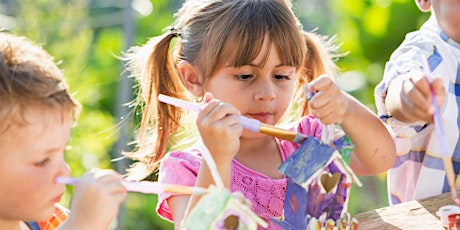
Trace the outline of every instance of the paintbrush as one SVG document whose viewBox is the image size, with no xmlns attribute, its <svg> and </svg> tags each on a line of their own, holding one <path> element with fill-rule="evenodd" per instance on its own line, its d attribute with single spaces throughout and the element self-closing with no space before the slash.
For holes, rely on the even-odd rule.
<svg viewBox="0 0 460 230">
<path fill-rule="evenodd" d="M 255 119 L 248 118 L 243 116 L 238 117 L 239 122 L 244 128 L 253 132 L 258 132 L 262 133 L 282 139 L 294 142 L 301 144 L 306 140 L 307 136 L 300 133 L 295 132 L 280 128 L 270 125 L 263 123 Z M 198 112 L 202 109 L 201 105 L 194 103 L 175 98 L 161 94 L 158 96 L 158 100 L 162 102 L 176 106 L 181 108 L 190 110 Z"/>
<path fill-rule="evenodd" d="M 442 123 L 439 106 L 436 100 L 434 91 L 432 87 L 432 77 L 431 72 L 429 68 L 428 62 L 426 57 L 422 56 L 422 67 L 425 74 L 429 82 L 432 101 L 432 103 L 435 108 L 435 113 L 433 114 L 433 118 L 436 131 L 443 161 L 446 172 L 448 183 L 450 187 L 452 199 L 454 200 L 457 205 L 460 205 L 460 199 L 457 198 L 457 193 L 455 185 L 455 176 L 451 158 L 447 155 L 448 151 L 448 144 L 445 135 L 444 129 Z"/>
<path fill-rule="evenodd" d="M 190 194 L 188 195 L 195 194 L 200 195 L 204 194 L 208 192 L 208 190 L 204 188 L 188 186 L 171 184 L 164 184 L 156 182 L 144 181 L 136 182 L 126 181 L 121 182 L 126 188 L 130 192 L 136 192 L 150 194 L 158 194 L 162 192 L 166 192 L 178 194 Z M 79 181 L 79 178 L 63 177 L 56 177 L 54 182 L 59 183 L 73 185 L 77 185 Z"/>
</svg>

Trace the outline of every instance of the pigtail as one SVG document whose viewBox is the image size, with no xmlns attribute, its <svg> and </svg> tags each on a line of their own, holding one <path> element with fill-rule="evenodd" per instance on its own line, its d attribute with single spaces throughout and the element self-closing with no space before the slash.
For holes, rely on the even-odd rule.
<svg viewBox="0 0 460 230">
<path fill-rule="evenodd" d="M 303 91 L 303 87 L 308 83 L 323 74 L 329 74 L 332 78 L 338 74 L 339 70 L 338 66 L 335 64 L 334 59 L 339 57 L 338 51 L 338 47 L 334 44 L 335 38 L 326 39 L 326 37 L 317 34 L 313 32 L 302 31 L 306 45 L 308 50 L 304 60 L 301 68 L 299 80 L 296 89 L 297 94 L 296 97 L 299 98 L 305 98 Z M 302 112 L 302 116 L 310 114 L 310 109 L 308 106 L 308 100 L 302 100 L 300 106 Z"/>
<path fill-rule="evenodd" d="M 178 98 L 185 99 L 185 89 L 179 75 L 176 64 L 171 56 L 170 45 L 171 41 L 175 34 L 169 32 L 160 36 L 152 38 L 147 44 L 141 47 L 134 47 L 127 52 L 132 55 L 128 60 L 128 68 L 136 79 L 138 83 L 138 97 L 134 103 L 143 110 L 140 124 L 138 140 L 135 143 L 137 147 L 135 151 L 123 154 L 135 160 L 139 160 L 128 170 L 128 178 L 132 180 L 139 180 L 148 176 L 157 168 L 159 161 L 163 156 L 168 146 L 168 141 L 179 128 L 182 115 L 182 110 L 173 106 L 158 102 L 158 95 L 163 94 Z"/>
</svg>

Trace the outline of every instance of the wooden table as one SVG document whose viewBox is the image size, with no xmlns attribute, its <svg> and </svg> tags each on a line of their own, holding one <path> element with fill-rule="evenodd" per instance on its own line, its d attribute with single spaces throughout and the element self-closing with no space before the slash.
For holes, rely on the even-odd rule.
<svg viewBox="0 0 460 230">
<path fill-rule="evenodd" d="M 359 222 L 359 230 L 375 229 L 380 230 L 385 229 L 404 229 L 417 230 L 421 229 L 432 230 L 443 229 L 440 218 L 436 213 L 442 205 L 455 205 L 450 193 L 445 193 L 440 195 L 419 200 L 416 200 L 399 204 L 378 209 L 362 213 L 355 215 Z"/>
</svg>

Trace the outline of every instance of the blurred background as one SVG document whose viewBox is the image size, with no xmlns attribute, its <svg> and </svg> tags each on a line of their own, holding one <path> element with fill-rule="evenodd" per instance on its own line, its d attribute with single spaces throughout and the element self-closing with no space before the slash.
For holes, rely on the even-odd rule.
<svg viewBox="0 0 460 230">
<path fill-rule="evenodd" d="M 128 144 L 135 135 L 136 121 L 139 114 L 130 114 L 131 108 L 125 105 L 133 99 L 133 82 L 123 70 L 123 64 L 118 57 L 130 46 L 143 44 L 151 37 L 162 34 L 165 28 L 173 22 L 173 14 L 182 4 L 184 0 L 4 0 L 0 0 L 0 29 L 25 36 L 44 46 L 60 63 L 72 91 L 84 107 L 77 126 L 72 133 L 71 148 L 65 153 L 74 177 L 78 177 L 88 170 L 95 167 L 115 169 L 121 173 L 132 163 L 121 157 L 120 150 L 129 150 Z M 336 61 L 344 73 L 337 81 L 342 88 L 350 93 L 376 113 L 373 95 L 374 86 L 381 80 L 385 62 L 389 59 L 390 54 L 402 41 L 406 33 L 417 29 L 430 15 L 419 12 L 413 0 L 294 0 L 295 12 L 300 19 L 305 30 L 317 30 L 321 35 L 336 36 L 337 44 L 341 44 L 340 51 L 348 54 Z M 131 193 L 123 205 L 117 221 L 113 224 L 112 229 L 173 229 L 172 224 L 158 217 L 155 211 L 157 196 Z M 387 175 L 383 174 L 372 177 L 360 177 L 363 183 L 363 187 L 353 187 L 348 210 L 352 215 L 388 205 L 385 180 Z M 62 203 L 67 207 L 73 190 L 70 186 Z"/>
</svg>

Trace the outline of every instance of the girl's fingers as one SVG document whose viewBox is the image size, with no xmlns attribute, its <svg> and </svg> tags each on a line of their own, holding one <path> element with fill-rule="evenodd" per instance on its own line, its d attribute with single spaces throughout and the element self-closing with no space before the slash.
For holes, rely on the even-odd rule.
<svg viewBox="0 0 460 230">
<path fill-rule="evenodd" d="M 328 75 L 324 74 L 315 79 L 306 86 L 307 88 L 305 89 L 311 90 L 309 91 L 316 92 L 321 91 L 328 88 L 331 85 L 332 81 L 332 80 Z"/>
<path fill-rule="evenodd" d="M 229 104 L 218 101 L 213 99 L 209 102 L 206 105 L 200 113 L 197 122 L 202 126 L 209 126 L 211 127 L 218 122 L 221 125 L 234 125 L 238 124 L 238 115 L 240 114 L 238 110 Z"/>
<path fill-rule="evenodd" d="M 207 103 L 213 99 L 214 98 L 212 94 L 213 93 L 207 92 L 206 91 L 203 97 L 203 101 L 206 103 Z"/>
</svg>

